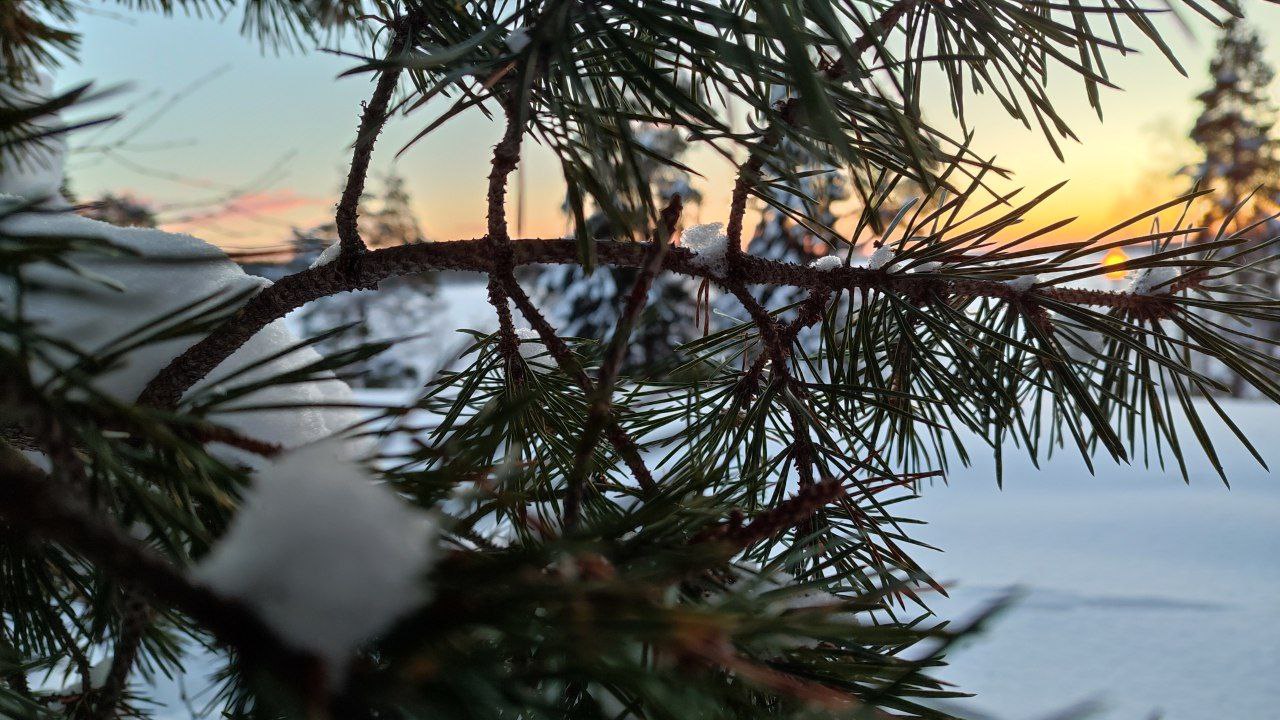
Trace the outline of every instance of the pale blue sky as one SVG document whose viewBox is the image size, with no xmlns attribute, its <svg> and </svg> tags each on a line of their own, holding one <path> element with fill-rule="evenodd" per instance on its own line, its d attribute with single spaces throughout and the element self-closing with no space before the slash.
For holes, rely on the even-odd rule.
<svg viewBox="0 0 1280 720">
<path fill-rule="evenodd" d="M 307 224 L 325 217 L 335 200 L 362 99 L 368 94 L 368 76 L 335 79 L 352 61 L 319 52 L 263 53 L 253 41 L 239 36 L 236 16 L 223 22 L 139 13 L 83 14 L 81 60 L 57 73 L 60 87 L 89 78 L 103 85 L 129 83 L 130 89 L 101 106 L 126 113 L 126 123 L 99 138 L 119 137 L 130 123 L 138 123 L 160 104 L 161 96 L 222 70 L 136 138 L 141 148 L 123 153 L 124 161 L 84 152 L 73 159 L 70 169 L 74 189 L 86 197 L 108 190 L 127 190 L 164 205 L 204 201 L 255 180 L 288 154 L 279 176 L 240 203 L 234 215 L 187 225 L 189 231 L 226 244 L 264 245 L 286 238 L 289 224 Z M 1082 143 L 1066 145 L 1066 162 L 1058 162 L 1038 134 L 1024 130 L 980 98 L 974 103 L 971 124 L 977 128 L 976 148 L 1017 172 L 1020 184 L 1037 189 L 1067 178 L 1073 182 L 1045 211 L 1045 216 L 1082 216 L 1077 234 L 1096 228 L 1178 189 L 1167 177 L 1189 154 L 1183 137 L 1197 109 L 1190 99 L 1203 87 L 1214 34 L 1207 24 L 1197 23 L 1198 42 L 1170 26 L 1171 42 L 1191 73 L 1184 79 L 1143 43 L 1143 55 L 1111 61 L 1116 80 L 1128 91 L 1104 96 L 1105 122 L 1100 124 L 1085 101 L 1079 82 L 1057 81 L 1052 87 Z M 440 240 L 483 233 L 483 199 L 488 150 L 498 131 L 477 113 L 449 125 L 409 151 L 398 162 L 429 236 Z M 558 234 L 564 229 L 559 210 L 563 193 L 553 159 L 537 148 L 526 155 L 526 234 Z M 705 174 L 703 220 L 723 219 L 731 168 L 708 153 L 695 153 L 690 160 Z M 395 151 L 439 110 L 438 106 L 392 121 L 380 144 L 374 170 L 385 169 Z M 1280 8 L 1262 0 L 1246 0 L 1253 22 L 1271 36 L 1280 37 Z M 927 104 L 931 120 L 946 127 L 947 109 L 940 101 Z M 1272 62 L 1280 66 L 1280 47 L 1269 47 Z M 167 217 L 181 216 L 177 207 Z"/>
</svg>

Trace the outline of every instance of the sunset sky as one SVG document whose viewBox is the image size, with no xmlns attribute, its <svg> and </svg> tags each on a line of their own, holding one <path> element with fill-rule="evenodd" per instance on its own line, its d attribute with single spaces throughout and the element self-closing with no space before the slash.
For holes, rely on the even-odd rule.
<svg viewBox="0 0 1280 720">
<path fill-rule="evenodd" d="M 124 112 L 125 120 L 112 128 L 81 133 L 68 170 L 74 191 L 82 197 L 126 190 L 164 209 L 172 226 L 230 247 L 267 247 L 289 238 L 289 227 L 311 225 L 330 215 L 344 171 L 361 101 L 369 92 L 368 76 L 335 79 L 352 61 L 321 52 L 263 53 L 253 40 L 239 36 L 237 16 L 224 21 L 114 12 L 82 15 L 83 46 L 79 62 L 57 72 L 58 87 L 93 79 L 99 86 L 126 86 L 96 108 Z M 1077 79 L 1059 77 L 1051 89 L 1081 142 L 1064 145 L 1065 161 L 1058 160 L 1040 135 L 1007 118 L 994 104 L 978 97 L 971 106 L 970 125 L 977 130 L 974 148 L 1015 172 L 1017 185 L 1034 192 L 1065 179 L 1071 181 L 1034 219 L 1046 221 L 1079 215 L 1060 239 L 1084 236 L 1187 188 L 1171 175 L 1195 155 L 1185 136 L 1198 108 L 1191 98 L 1205 86 L 1214 33 L 1208 23 L 1194 23 L 1195 38 L 1168 22 L 1169 40 L 1190 73 L 1185 79 L 1144 42 L 1141 55 L 1111 59 L 1113 77 L 1125 91 L 1104 94 L 1104 121 L 1099 123 Z M 497 139 L 498 129 L 476 113 L 443 128 L 405 153 L 395 167 L 406 179 L 424 229 L 431 240 L 479 236 L 484 227 L 484 186 L 489 148 Z M 526 153 L 524 236 L 562 235 L 567 227 L 561 212 L 563 187 L 550 154 L 536 146 Z M 733 168 L 708 152 L 694 152 L 686 160 L 706 176 L 696 184 L 705 196 L 698 220 L 724 220 Z M 381 141 L 373 173 L 386 172 L 396 151 L 440 110 L 438 105 L 392 121 Z M 1258 0 L 1246 1 L 1251 21 L 1267 35 L 1280 38 L 1280 7 Z M 925 108 L 929 120 L 945 128 L 953 126 L 942 88 Z M 148 120 L 176 90 L 191 89 L 154 122 Z M 1280 41 L 1267 49 L 1272 63 L 1280 67 Z"/>
</svg>

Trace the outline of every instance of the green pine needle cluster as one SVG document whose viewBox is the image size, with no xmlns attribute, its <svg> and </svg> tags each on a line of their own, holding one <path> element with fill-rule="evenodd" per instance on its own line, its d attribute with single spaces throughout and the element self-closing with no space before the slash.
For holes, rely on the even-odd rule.
<svg viewBox="0 0 1280 720">
<path fill-rule="evenodd" d="M 1192 357 L 1217 360 L 1271 401 L 1280 401 L 1280 361 L 1222 319 L 1280 322 L 1280 300 L 1237 279 L 1275 249 L 1258 224 L 1198 226 L 1185 219 L 1206 190 L 1173 199 L 1092 238 L 1062 242 L 1063 222 L 1027 229 L 1024 218 L 1051 194 L 995 193 L 990 179 L 1005 172 L 925 121 L 919 103 L 927 83 L 941 82 L 961 120 L 972 92 L 994 93 L 1006 111 L 1054 143 L 1072 136 L 1046 86 L 1049 73 L 1075 72 L 1095 107 L 1111 61 L 1145 43 L 1171 56 L 1153 9 L 1127 0 L 1097 0 L 1092 5 L 924 0 L 470 0 L 463 2 L 123 2 L 145 10 L 244 13 L 246 33 L 284 45 L 342 26 L 370 47 L 351 72 L 378 79 L 354 143 L 352 169 L 335 221 L 340 256 L 247 296 L 207 297 L 163 318 L 132 318 L 120 343 L 88 353 L 25 318 L 26 269 L 39 265 L 78 275 L 84 258 L 128 253 L 106 241 L 26 236 L 3 228 L 36 202 L 0 204 L 0 336 L 0 717 L 147 717 L 148 679 L 214 660 L 219 679 L 206 711 L 235 718 L 950 718 L 946 701 L 962 694 L 933 677 L 948 650 L 1000 609 L 958 628 L 929 613 L 930 595 L 947 591 L 923 571 L 909 502 L 958 461 L 1015 450 L 1037 460 L 1064 446 L 1092 459 L 1165 464 L 1186 478 L 1186 457 L 1203 452 L 1222 473 L 1209 426 L 1220 422 L 1254 451 L 1215 398 L 1223 383 L 1196 371 Z M 209 450 L 215 442 L 270 459 L 284 452 L 210 420 L 266 389 L 304 385 L 342 374 L 395 342 L 365 344 L 265 379 L 246 371 L 191 390 L 259 329 L 308 301 L 439 268 L 486 272 L 499 330 L 480 334 L 405 407 L 363 408 L 381 482 L 440 523 L 443 556 L 422 581 L 431 599 L 356 651 L 344 674 L 292 646 L 248 607 L 192 580 L 188 571 L 225 533 L 255 473 Z M 499 145 L 474 149 L 492 162 L 486 238 L 368 248 L 354 221 L 375 139 L 388 119 L 422 124 L 417 138 L 484 113 L 503 119 Z M 656 123 L 739 162 L 723 258 L 713 262 L 679 245 L 681 198 L 655 199 L 648 181 L 656 157 L 634 131 Z M 625 345 L 661 272 L 693 277 L 743 312 L 680 349 L 681 364 L 659 377 L 624 374 Z M 521 287 L 515 270 L 534 263 L 632 268 L 635 279 L 607 343 L 561 338 Z M 562 166 L 576 238 L 514 239 L 505 221 L 506 183 L 527 141 L 549 148 Z M 74 50 L 70 2 L 5 4 L 5 68 L 17 78 Z M 816 227 L 840 264 L 818 268 L 755 257 L 741 251 L 744 213 L 752 197 Z M 779 198 L 799 194 L 814 165 L 847 174 L 863 204 L 854 230 L 841 233 Z M 111 397 L 96 382 L 138 349 L 176 338 L 191 342 L 134 400 Z M 72 131 L 43 122 L 52 111 L 84 99 L 82 89 L 40 106 L 0 106 L 0 162 L 13 162 L 38 135 Z M 1239 12 L 1233 1 L 1184 2 L 1161 9 L 1210 17 Z M 1078 284 L 1123 269 L 1136 277 L 1128 290 L 1099 290 Z M 761 285 L 794 288 L 793 303 L 768 308 L 749 289 Z M 1111 248 L 1145 249 L 1120 266 L 1101 267 L 1096 255 Z M 587 212 L 604 214 L 613 237 L 590 233 Z M 788 172 L 796 148 L 804 149 L 805 170 Z M 876 250 L 871 265 L 854 262 L 868 244 Z"/>
</svg>

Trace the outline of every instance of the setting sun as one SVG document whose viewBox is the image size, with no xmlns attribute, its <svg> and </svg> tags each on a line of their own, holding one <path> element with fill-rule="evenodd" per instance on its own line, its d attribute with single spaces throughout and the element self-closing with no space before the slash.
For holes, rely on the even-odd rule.
<svg viewBox="0 0 1280 720">
<path fill-rule="evenodd" d="M 1121 264 L 1128 260 L 1128 256 L 1121 248 L 1113 248 L 1106 253 L 1101 263 L 1105 267 L 1109 267 Z M 1113 280 L 1121 280 L 1126 276 L 1127 270 L 1120 269 L 1107 273 L 1106 278 Z"/>
</svg>

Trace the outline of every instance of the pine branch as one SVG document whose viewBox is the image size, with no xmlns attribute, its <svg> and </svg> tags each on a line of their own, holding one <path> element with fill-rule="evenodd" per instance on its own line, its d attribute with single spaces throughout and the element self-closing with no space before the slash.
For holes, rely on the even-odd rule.
<svg viewBox="0 0 1280 720">
<path fill-rule="evenodd" d="M 487 196 L 488 216 L 488 242 L 493 252 L 494 268 L 488 279 L 488 299 L 499 317 L 499 349 L 510 366 L 512 358 L 517 354 L 518 342 L 504 284 L 514 280 L 511 245 L 505 207 L 508 178 L 518 165 L 524 131 L 523 110 L 518 103 L 518 93 L 510 89 L 505 106 L 507 122 L 503 137 L 494 148 Z"/>
<path fill-rule="evenodd" d="M 767 311 L 747 290 L 741 282 L 732 280 L 726 282 L 726 287 L 747 311 L 758 330 L 765 347 L 765 351 L 771 361 L 771 374 L 781 385 L 785 393 L 793 393 L 800 389 L 790 371 L 790 344 L 784 341 L 783 325 L 772 317 Z M 809 487 L 816 483 L 814 469 L 814 451 L 807 420 L 800 409 L 788 401 L 787 408 L 792 426 L 792 453 L 796 462 L 801 489 Z"/>
<path fill-rule="evenodd" d="M 588 398 L 595 393 L 594 385 L 569 348 L 512 277 L 506 284 L 506 291 L 537 333 L 545 346 L 562 371 L 575 382 Z M 610 417 L 605 429 L 606 435 L 641 487 L 648 492 L 656 486 L 652 475 L 644 462 L 635 443 L 614 418 Z"/>
<path fill-rule="evenodd" d="M 854 480 L 847 482 L 831 479 L 799 489 L 793 496 L 743 522 L 741 518 L 732 519 L 729 523 L 713 527 L 695 537 L 695 542 L 726 541 L 736 552 L 750 547 L 760 542 L 778 537 L 782 533 L 803 526 L 819 510 L 849 496 L 851 484 L 859 493 L 876 491 L 865 489 L 867 481 Z M 898 486 L 908 483 L 940 476 L 940 472 L 933 471 L 920 473 L 910 473 L 888 480 L 886 487 Z"/>
<path fill-rule="evenodd" d="M 93 720 L 109 720 L 116 716 L 116 707 L 123 698 L 128 678 L 139 654 L 143 637 L 151 625 L 152 611 L 144 596 L 138 592 L 127 588 L 122 591 L 122 603 L 124 607 L 120 631 L 113 647 L 111 663 L 105 683 L 94 693 L 92 713 Z"/>
<path fill-rule="evenodd" d="M 372 96 L 364 106 L 356 139 L 353 145 L 353 154 L 346 183 L 335 213 L 335 222 L 343 259 L 350 262 L 365 252 L 367 248 L 359 233 L 358 222 L 359 204 L 362 197 L 375 143 L 389 117 L 389 105 L 402 70 L 401 57 L 409 46 L 414 26 L 414 14 L 410 14 L 398 22 L 387 51 L 387 61 L 379 74 Z"/>
<path fill-rule="evenodd" d="M 654 279 L 661 270 L 662 262 L 679 222 L 682 206 L 680 194 L 675 194 L 661 213 L 660 226 L 649 245 L 643 265 L 632 286 L 615 330 L 605 353 L 605 359 L 597 377 L 594 396 L 589 401 L 587 418 L 568 481 L 568 493 L 565 506 L 565 526 L 572 529 L 578 519 L 584 484 L 590 472 L 596 446 L 603 430 L 610 422 L 612 414 L 611 402 L 615 384 L 628 350 L 628 341 L 639 317 L 647 303 L 648 293 Z M 647 491 L 652 489 L 651 483 L 641 488 Z"/>
<path fill-rule="evenodd" d="M 183 395 L 262 328 L 310 301 L 372 285 L 388 278 L 438 270 L 455 270 L 492 273 L 495 269 L 487 238 L 426 243 L 376 249 L 366 253 L 354 278 L 331 265 L 312 268 L 284 278 L 251 298 L 236 314 L 169 363 L 139 395 L 139 404 L 163 408 L 175 408 Z M 944 272 L 892 273 L 860 267 L 846 267 L 828 270 L 742 255 L 737 270 L 741 283 L 832 290 L 866 289 L 902 295 L 937 294 L 1015 300 L 1021 295 L 1003 281 L 956 278 Z M 1175 301 L 1168 294 L 1144 295 L 1128 292 L 1042 287 L 1027 295 L 1032 303 L 1040 298 L 1078 306 L 1138 310 L 1158 319 L 1172 313 Z M 561 239 L 524 239 L 511 241 L 513 267 L 535 264 L 578 264 L 576 241 Z M 602 266 L 642 268 L 647 246 L 633 242 L 597 241 L 596 250 Z M 685 249 L 674 247 L 663 257 L 663 271 L 722 283 L 725 279 Z"/>
<path fill-rule="evenodd" d="M 937 3 L 939 0 L 896 0 L 885 12 L 872 22 L 865 32 L 852 43 L 851 50 L 854 58 L 878 44 L 883 36 L 897 26 L 904 16 L 913 10 L 922 2 Z M 824 74 L 830 79 L 839 79 L 843 77 L 847 70 L 846 58 L 841 57 L 824 70 Z"/>
<path fill-rule="evenodd" d="M 300 692 L 300 697 L 312 697 L 324 681 L 320 660 L 290 648 L 270 627 L 241 605 L 189 580 L 181 571 L 118 528 L 76 496 L 59 491 L 59 485 L 8 445 L 0 445 L 0 515 L 11 528 L 34 539 L 60 544 L 126 585 L 140 588 L 151 598 L 185 613 L 228 646 L 234 648 L 245 661 L 268 669 Z"/>
<path fill-rule="evenodd" d="M 742 251 L 748 198 L 778 184 L 763 177 L 798 145 L 835 164 L 947 185 L 928 163 L 949 140 L 924 124 L 918 114 L 924 47 L 934 45 L 960 120 L 967 83 L 993 92 L 1014 117 L 1069 136 L 1043 84 L 1055 64 L 1081 74 L 1092 93 L 1107 82 L 1103 50 L 1125 50 L 1118 15 L 1153 33 L 1131 0 L 1100 0 L 1097 15 L 1013 4 L 875 0 L 838 7 L 702 2 L 552 3 L 409 3 L 423 23 L 398 18 L 359 130 L 337 213 L 340 262 L 305 270 L 261 291 L 152 378 L 137 402 L 168 410 L 264 327 L 307 302 L 433 269 L 485 272 L 500 337 L 479 339 L 470 370 L 444 371 L 418 406 L 433 427 L 384 477 L 422 508 L 466 507 L 441 542 L 464 549 L 431 572 L 432 603 L 405 617 L 355 669 L 339 717 L 391 716 L 425 700 L 446 715 L 475 715 L 472 697 L 501 698 L 496 713 L 519 716 L 534 698 L 557 698 L 570 715 L 606 711 L 598 686 L 639 716 L 702 702 L 685 714 L 809 714 L 866 700 L 868 713 L 942 716 L 906 698 L 948 693 L 911 663 L 895 656 L 928 632 L 897 616 L 863 634 L 845 612 L 825 614 L 799 633 L 828 644 L 763 656 L 751 643 L 780 629 L 802 628 L 809 613 L 773 613 L 774 601 L 741 595 L 722 604 L 689 591 L 672 600 L 670 579 L 768 555 L 804 568 L 807 545 L 822 543 L 811 578 L 872 591 L 864 609 L 875 622 L 890 605 L 868 569 L 908 575 L 913 588 L 929 581 L 899 546 L 912 540 L 888 505 L 909 493 L 902 486 L 937 473 L 899 474 L 879 452 L 897 452 L 906 470 L 921 466 L 919 428 L 928 426 L 940 463 L 962 428 L 999 447 L 1017 430 L 1035 459 L 1040 401 L 1053 403 L 1052 434 L 1069 427 L 1087 461 L 1101 442 L 1119 458 L 1121 425 L 1152 422 L 1180 462 L 1171 389 L 1207 454 L 1213 453 L 1187 392 L 1213 384 L 1179 357 L 1193 351 L 1213 355 L 1278 401 L 1277 362 L 1207 316 L 1274 321 L 1280 302 L 1216 282 L 1253 265 L 1241 232 L 1200 254 L 1162 251 L 1133 262 L 1135 270 L 1181 267 L 1180 277 L 1147 275 L 1143 293 L 1081 290 L 1065 284 L 1100 274 L 1085 254 L 1144 241 L 1165 243 L 1177 233 L 1029 248 L 1061 224 L 1009 241 L 1000 233 L 1026 217 L 1027 205 L 989 222 L 956 216 L 975 188 L 952 201 L 927 198 L 871 267 L 814 267 L 765 260 Z M 82 708 L 104 718 L 123 712 L 129 674 L 147 636 L 148 604 L 187 615 L 180 629 L 211 633 L 252 666 L 264 667 L 303 698 L 326 700 L 321 664 L 284 643 L 245 606 L 200 586 L 83 497 L 0 443 L 0 517 L 22 540 L 57 543 L 43 555 L 87 570 L 84 598 L 113 611 L 109 587 L 127 591 L 122 619 L 108 618 L 106 639 L 58 625 L 56 640 L 22 638 L 23 652 L 46 643 L 81 672 Z M 96 406 L 53 386 L 17 429 L 53 460 L 56 474 L 83 484 L 82 459 L 126 517 L 202 541 L 226 516 L 213 502 L 233 479 L 197 443 L 220 442 L 271 457 L 281 449 L 187 416 L 100 402 L 104 415 L 73 416 L 69 410 Z M 481 239 L 369 249 L 359 233 L 359 208 L 375 143 L 405 69 L 414 74 L 410 109 L 458 89 L 461 96 L 440 122 L 496 99 L 507 122 L 489 172 L 487 234 Z M 679 215 L 677 195 L 650 243 L 591 241 L 580 221 L 577 240 L 512 240 L 505 205 L 526 132 L 536 132 L 561 161 L 576 216 L 590 200 L 620 238 L 640 237 L 653 195 L 643 161 L 670 161 L 630 130 L 647 121 L 745 154 L 729 200 L 726 260 L 667 246 Z M 614 401 L 630 336 L 662 271 L 717 284 L 738 299 L 751 319 L 688 346 L 690 370 L 635 389 L 633 408 Z M 639 269 L 595 376 L 518 284 L 514 269 L 527 264 L 585 264 Z M 561 372 L 523 378 L 512 302 L 533 326 Z M 585 501 L 593 474 L 626 472 L 641 486 L 643 506 L 634 510 L 610 493 Z M 708 98 L 742 99 L 769 121 L 759 133 L 734 133 Z M 808 291 L 789 323 L 748 292 L 749 284 Z M 511 385 L 528 380 L 558 415 L 539 417 L 509 403 Z M 660 493 L 630 432 L 665 455 L 670 493 Z M 115 641 L 106 687 L 91 693 L 87 653 Z M 176 501 L 147 484 L 169 473 L 169 452 L 193 461 L 171 486 L 192 495 Z M 738 500 L 764 510 L 694 536 L 704 547 L 690 547 L 689 536 Z M 1096 331 L 1106 348 L 1079 362 L 1063 347 L 1076 331 Z M 515 438 L 534 443 L 535 471 L 494 460 Z M 825 356 L 807 356 L 799 334 L 822 318 Z M 118 422 L 131 423 L 139 443 L 94 442 Z M 793 96 L 773 106 L 750 93 L 763 86 L 791 88 Z M 672 696 L 661 689 L 695 665 L 706 673 Z M 263 19 L 298 5 L 282 0 L 252 3 Z M 778 202 L 779 211 L 809 229 L 826 223 Z M 263 710 L 253 689 L 229 714 Z M 764 346 L 735 387 L 736 360 Z M 847 317 L 829 306 L 846 290 L 852 293 Z M 794 461 L 800 489 L 782 502 Z M 478 493 L 454 494 L 460 483 L 475 481 Z M 839 641 L 822 637 L 825 623 L 842 631 Z M 422 429 L 407 419 L 403 432 L 420 440 Z M 1037 419 L 1023 422 L 1029 394 Z M 753 397 L 769 369 L 769 392 Z"/>
</svg>

